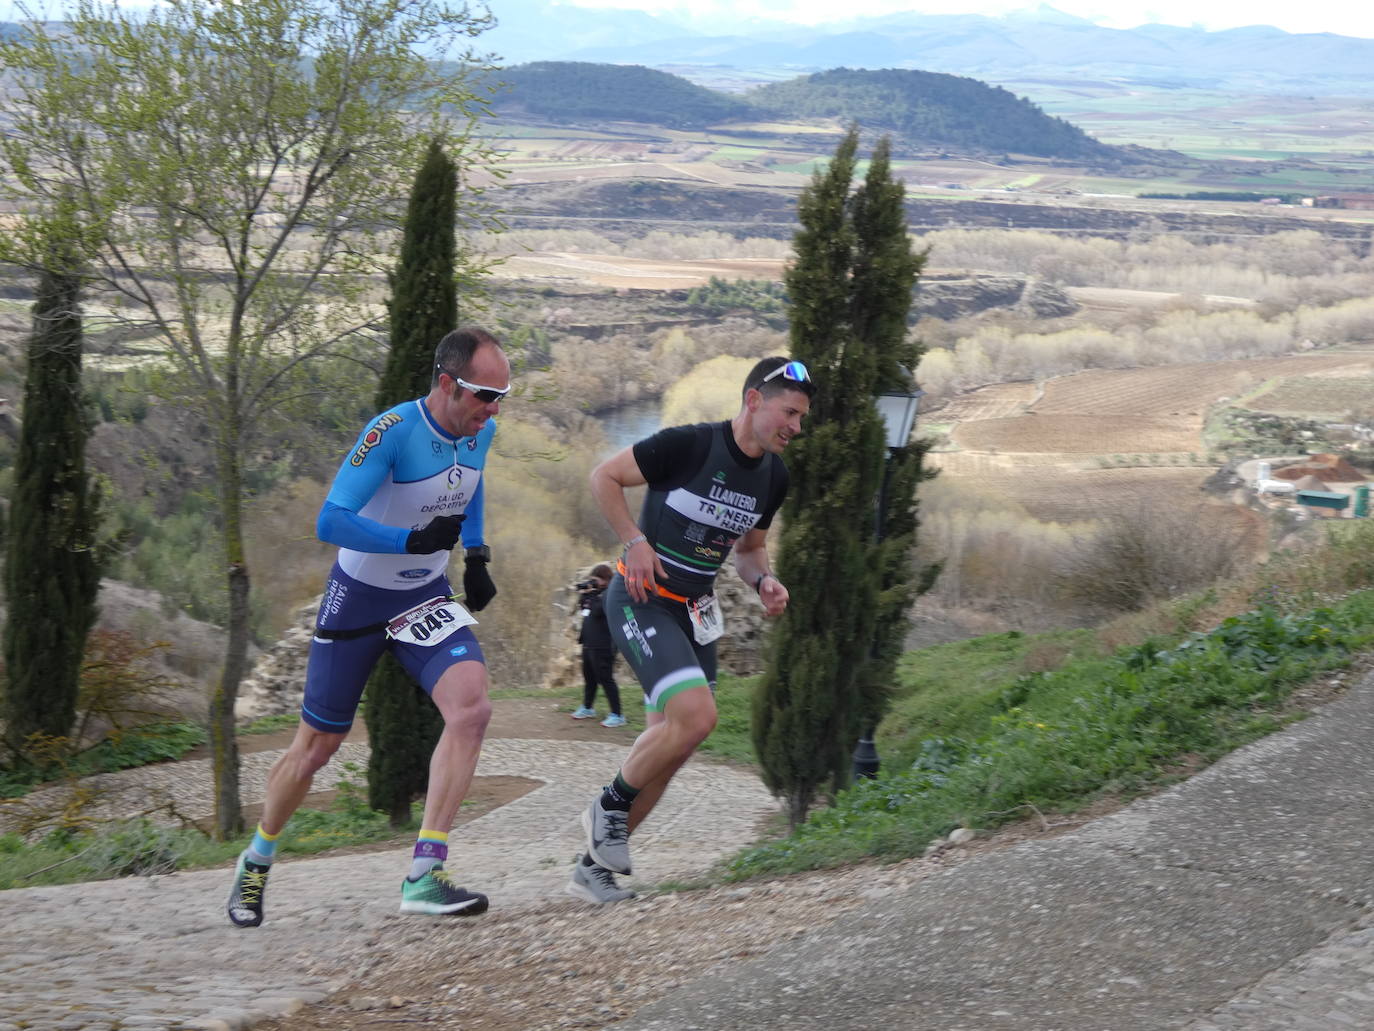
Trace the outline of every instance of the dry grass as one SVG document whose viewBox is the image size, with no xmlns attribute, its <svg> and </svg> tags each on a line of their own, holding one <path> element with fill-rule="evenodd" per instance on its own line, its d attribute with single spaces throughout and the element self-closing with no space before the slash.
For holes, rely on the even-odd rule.
<svg viewBox="0 0 1374 1031">
<path fill-rule="evenodd" d="M 664 260 L 550 252 L 518 254 L 506 260 L 495 273 L 502 278 L 569 279 L 610 288 L 679 290 L 705 286 L 712 278 L 781 281 L 784 261 L 776 258 L 701 260 Z"/>
<path fill-rule="evenodd" d="M 336 549 L 319 541 L 314 532 L 315 523 L 328 486 L 315 480 L 302 479 L 289 482 L 263 496 L 250 501 L 247 507 L 245 541 L 252 584 L 257 603 L 266 607 L 266 629 L 273 638 L 292 623 L 301 605 L 320 594 Z"/>
</svg>

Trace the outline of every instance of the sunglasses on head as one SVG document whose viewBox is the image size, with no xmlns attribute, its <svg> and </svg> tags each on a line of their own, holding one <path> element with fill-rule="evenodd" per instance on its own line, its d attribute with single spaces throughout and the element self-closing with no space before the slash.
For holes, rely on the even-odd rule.
<svg viewBox="0 0 1374 1031">
<path fill-rule="evenodd" d="M 762 378 L 760 385 L 780 376 L 788 380 L 799 383 L 805 383 L 810 382 L 811 378 L 808 370 L 802 362 L 793 360 L 786 362 L 769 373 Z"/>
<path fill-rule="evenodd" d="M 511 387 L 499 388 L 489 387 L 471 383 L 449 372 L 441 366 L 435 365 L 439 371 L 450 376 L 456 384 L 472 393 L 478 400 L 485 404 L 489 404 L 499 401 L 509 394 Z"/>
</svg>

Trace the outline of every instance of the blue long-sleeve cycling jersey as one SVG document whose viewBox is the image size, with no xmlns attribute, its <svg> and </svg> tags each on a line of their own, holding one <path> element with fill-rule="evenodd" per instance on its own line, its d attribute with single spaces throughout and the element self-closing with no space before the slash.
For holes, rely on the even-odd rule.
<svg viewBox="0 0 1374 1031">
<path fill-rule="evenodd" d="M 408 555 L 404 546 L 411 530 L 422 528 L 438 515 L 465 514 L 461 539 L 466 548 L 484 544 L 482 473 L 496 424 L 491 418 L 475 436 L 458 438 L 439 427 L 421 399 L 400 404 L 378 416 L 362 433 L 342 463 L 316 522 L 319 539 L 339 546 L 338 566 L 348 575 L 364 583 L 383 588 L 413 588 L 435 579 L 444 572 L 450 553 L 443 550 L 427 555 Z"/>
</svg>

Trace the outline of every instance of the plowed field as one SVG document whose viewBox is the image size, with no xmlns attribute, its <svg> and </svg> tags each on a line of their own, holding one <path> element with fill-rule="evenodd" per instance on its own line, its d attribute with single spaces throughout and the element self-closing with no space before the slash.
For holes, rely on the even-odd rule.
<svg viewBox="0 0 1374 1031">
<path fill-rule="evenodd" d="M 1352 411 L 1368 411 L 1374 408 L 1374 369 L 1356 370 L 1342 368 L 1315 375 L 1287 379 L 1247 402 L 1246 408 L 1284 415 L 1322 416 L 1339 421 Z M 1349 375 L 1352 371 L 1363 374 Z"/>
<path fill-rule="evenodd" d="M 750 258 L 690 261 L 682 260 L 660 260 L 551 251 L 526 253 L 507 258 L 497 271 L 497 275 L 515 278 L 544 279 L 562 279 L 608 287 L 671 290 L 704 286 L 713 278 L 781 281 L 784 263 L 781 259 Z"/>
<path fill-rule="evenodd" d="M 1150 418 L 1129 415 L 1107 416 L 1092 414 L 1039 414 L 1032 412 L 1019 417 L 990 419 L 961 423 L 952 437 L 960 447 L 983 451 L 1049 452 L 1067 455 L 1093 455 L 1135 453 L 1197 452 L 1201 450 L 1201 420 Z"/>
<path fill-rule="evenodd" d="M 1203 418 L 1208 408 L 1223 398 L 1234 397 L 1255 389 L 1271 379 L 1313 375 L 1326 370 L 1356 368 L 1374 369 L 1374 353 L 1328 352 L 1311 354 L 1123 370 L 1090 370 L 1050 381 L 1046 386 L 1043 399 L 1032 408 L 1037 414 L 1078 413 L 1130 414 L 1173 419 Z"/>
<path fill-rule="evenodd" d="M 1374 351 L 1347 351 L 1128 370 L 1093 370 L 1052 380 L 1038 389 L 1034 384 L 1003 384 L 968 393 L 946 405 L 931 419 L 951 424 L 948 449 L 930 454 L 930 465 L 984 493 L 1003 496 L 1042 520 L 1067 523 L 1100 517 L 1129 506 L 1162 502 L 1193 505 L 1206 499 L 1199 489 L 1216 468 L 1199 463 L 1206 449 L 1201 433 L 1211 407 L 1262 390 L 1253 407 L 1338 406 L 1357 397 L 1359 383 L 1369 384 L 1374 397 Z M 1233 524 L 1236 533 L 1260 546 L 1263 528 L 1249 511 L 1217 503 L 1206 508 L 1199 518 Z M 1327 407 L 1312 407 L 1312 414 L 1326 414 Z"/>
<path fill-rule="evenodd" d="M 954 398 L 940 410 L 940 421 L 968 422 L 978 420 L 1013 417 L 1024 413 L 1040 394 L 1034 383 L 1009 383 L 992 385 Z"/>
</svg>

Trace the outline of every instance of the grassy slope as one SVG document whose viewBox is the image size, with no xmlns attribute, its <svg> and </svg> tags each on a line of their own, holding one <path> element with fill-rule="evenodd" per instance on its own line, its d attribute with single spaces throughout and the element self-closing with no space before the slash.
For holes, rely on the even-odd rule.
<svg viewBox="0 0 1374 1031">
<path fill-rule="evenodd" d="M 1332 604 L 1283 613 L 1271 608 L 1249 610 L 1207 633 L 1169 634 L 1105 655 L 1097 633 L 1084 630 L 1032 635 L 1005 633 L 908 652 L 900 661 L 892 708 L 879 733 L 882 775 L 845 791 L 793 834 L 760 845 L 737 856 L 726 876 L 745 877 L 837 865 L 873 857 L 894 859 L 913 855 L 956 826 L 991 827 L 1029 811 L 1073 811 L 1103 796 L 1127 797 L 1154 789 L 1300 716 L 1286 705 L 1293 688 L 1316 673 L 1362 661 L 1374 647 L 1374 591 L 1365 589 Z M 106 829 L 100 835 L 58 830 L 33 847 L 15 835 L 0 836 L 0 890 L 227 863 L 244 846 L 138 822 Z M 303 811 L 293 820 L 281 845 L 283 852 L 303 854 L 395 836 L 381 814 L 368 812 L 357 769 L 327 811 Z M 737 763 L 754 761 L 748 723 L 756 678 L 723 677 L 717 695 L 721 719 L 702 752 Z M 1374 522 L 1355 526 L 1342 569 L 1362 568 L 1364 580 L 1374 579 Z"/>
<path fill-rule="evenodd" d="M 1109 651 L 1092 630 L 1038 635 L 1001 634 L 909 652 L 901 662 L 892 710 L 880 729 L 878 746 L 885 763 L 881 776 L 842 792 L 793 834 L 746 851 L 730 866 L 730 877 L 783 873 L 880 857 L 895 859 L 914 855 L 955 827 L 989 828 L 1032 811 L 1073 811 L 1104 797 L 1126 798 L 1158 788 L 1303 715 L 1289 703 L 1294 688 L 1323 671 L 1370 663 L 1374 637 L 1374 520 L 1338 526 L 1322 554 L 1273 564 L 1264 579 L 1233 589 L 1235 614 L 1208 631 L 1162 633 Z M 1200 610 L 1216 611 L 1216 594 L 1160 606 L 1154 624 L 1186 626 Z M 1258 608 L 1247 607 L 1245 599 L 1266 598 Z"/>
</svg>

